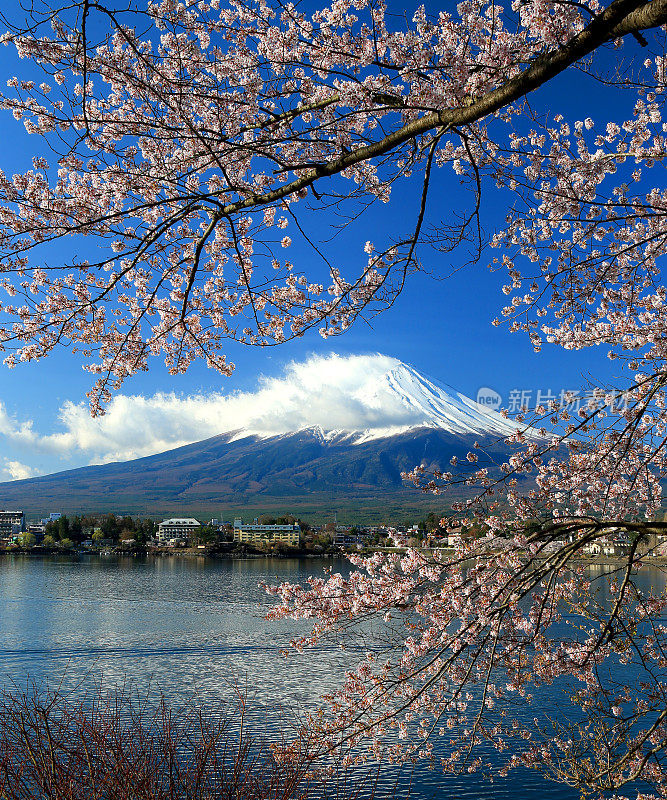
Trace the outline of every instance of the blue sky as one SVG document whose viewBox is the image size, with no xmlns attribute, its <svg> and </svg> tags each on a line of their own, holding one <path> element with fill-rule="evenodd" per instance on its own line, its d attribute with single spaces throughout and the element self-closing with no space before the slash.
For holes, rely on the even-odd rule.
<svg viewBox="0 0 667 800">
<path fill-rule="evenodd" d="M 174 392 L 181 397 L 256 390 L 259 376 L 282 377 L 289 362 L 303 362 L 313 355 L 382 353 L 410 363 L 420 371 L 474 398 L 482 385 L 493 388 L 506 399 L 513 388 L 557 391 L 584 387 L 588 375 L 604 379 L 613 374 L 603 351 L 568 352 L 549 346 L 536 356 L 525 336 L 490 325 L 506 301 L 499 288 L 507 281 L 503 272 L 491 273 L 486 265 L 497 251 L 487 251 L 481 262 L 455 273 L 444 281 L 423 274 L 412 276 L 395 305 L 368 323 L 359 323 L 345 335 L 324 341 L 315 331 L 303 338 L 272 349 L 253 349 L 230 342 L 227 355 L 237 366 L 232 378 L 225 378 L 197 363 L 185 376 L 171 377 L 161 361 L 155 358 L 150 372 L 137 374 L 125 383 L 122 394 L 147 397 L 159 392 Z M 67 414 L 84 402 L 92 377 L 82 369 L 82 361 L 63 350 L 42 362 L 23 365 L 11 371 L 0 367 L 0 479 L 43 473 L 88 463 L 97 455 L 77 447 L 45 448 L 43 439 L 63 431 Z M 573 75 L 558 79 L 535 98 L 537 106 L 580 119 L 591 115 L 602 129 L 609 119 L 620 119 L 622 105 L 631 100 L 630 94 L 619 103 L 617 97 Z M 333 260 L 344 267 L 352 252 L 360 259 L 363 241 L 378 232 L 403 227 L 413 186 L 405 185 L 405 198 L 396 189 L 392 204 L 375 208 L 366 218 L 363 229 L 333 248 Z M 6 112 L 0 115 L 0 166 L 8 175 L 28 169 L 40 143 Z M 431 190 L 430 222 L 445 219 L 460 196 L 457 179 L 449 169 L 441 170 Z M 485 200 L 484 223 L 491 233 L 505 218 L 504 198 L 490 191 Z M 16 59 L 13 48 L 0 48 L 0 80 L 25 73 L 25 64 Z M 460 265 L 445 255 L 431 251 L 423 261 L 437 275 L 446 274 Z M 289 256 L 298 264 L 312 256 L 295 247 Z M 31 430 L 34 436 L 16 436 L 19 430 Z"/>
</svg>

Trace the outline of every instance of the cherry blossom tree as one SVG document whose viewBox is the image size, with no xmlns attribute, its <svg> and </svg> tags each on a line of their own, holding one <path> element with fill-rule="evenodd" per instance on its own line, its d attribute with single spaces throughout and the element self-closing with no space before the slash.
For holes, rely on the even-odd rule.
<svg viewBox="0 0 667 800">
<path fill-rule="evenodd" d="M 325 336 L 343 332 L 359 318 L 392 303 L 430 245 L 457 264 L 488 257 L 480 216 L 489 192 L 510 198 L 507 223 L 487 242 L 509 276 L 501 319 L 540 349 L 544 341 L 572 350 L 600 344 L 619 365 L 619 384 L 592 387 L 589 403 L 575 415 L 567 399 L 518 417 L 513 456 L 495 470 L 475 468 L 477 451 L 467 457 L 474 470 L 410 474 L 427 491 L 443 492 L 458 484 L 469 494 L 452 508 L 459 522 L 483 524 L 484 536 L 460 540 L 454 553 L 417 551 L 353 557 L 354 572 L 271 589 L 280 599 L 271 616 L 312 618 L 314 629 L 294 646 L 313 646 L 324 637 L 372 627 L 371 643 L 343 685 L 307 723 L 323 751 L 343 750 L 348 758 L 431 759 L 447 770 L 483 768 L 489 743 L 504 754 L 504 770 L 524 763 L 556 779 L 603 795 L 630 784 L 646 797 L 667 794 L 664 754 L 667 731 L 665 598 L 641 587 L 634 574 L 667 526 L 656 520 L 666 468 L 667 294 L 659 271 L 667 234 L 663 169 L 666 0 L 514 0 L 505 7 L 486 0 L 464 0 L 431 16 L 420 6 L 409 20 L 396 17 L 382 2 L 338 0 L 316 11 L 260 0 L 190 0 L 106 5 L 92 0 L 34 0 L 22 19 L 6 19 L 3 41 L 30 63 L 25 79 L 11 78 L 0 103 L 43 144 L 28 173 L 0 177 L 1 286 L 0 343 L 8 366 L 46 356 L 59 345 L 83 354 L 96 380 L 90 396 L 93 413 L 100 413 L 114 388 L 160 353 L 175 374 L 199 358 L 226 375 L 234 368 L 224 354 L 226 340 L 268 347 L 317 328 Z M 379 230 L 343 268 L 309 232 L 309 223 L 351 226 L 371 206 L 419 185 L 410 231 L 402 236 Z M 539 89 L 569 70 L 633 99 L 609 110 L 609 119 L 569 119 L 566 110 L 542 109 Z M 578 560 L 587 546 L 627 533 L 627 553 L 604 598 Z M 448 223 L 430 226 L 434 175 L 450 170 L 470 192 L 469 206 L 437 209 Z M 565 714 L 525 714 L 546 689 L 563 691 Z M 312 271 L 286 257 L 297 238 L 320 260 L 323 269 Z M 80 249 L 64 265 L 59 255 L 71 240 Z"/>
<path fill-rule="evenodd" d="M 631 33 L 641 40 L 665 19 L 664 2 L 556 3 L 518 2 L 508 11 L 493 3 L 465 2 L 431 20 L 420 7 L 410 23 L 395 29 L 383 3 L 338 2 L 315 13 L 259 2 L 150 2 L 146 6 L 34 0 L 25 19 L 8 19 L 3 41 L 35 66 L 28 80 L 13 77 L 0 103 L 45 143 L 28 173 L 0 177 L 4 301 L 0 337 L 8 365 L 45 356 L 58 345 L 82 352 L 97 380 L 90 399 L 97 412 L 111 390 L 161 352 L 175 374 L 199 357 L 226 375 L 232 368 L 223 351 L 225 339 L 260 345 L 280 343 L 315 326 L 325 335 L 339 333 L 373 305 L 390 303 L 417 262 L 433 169 L 451 168 L 472 186 L 472 206 L 437 232 L 440 247 L 447 250 L 480 238 L 479 209 L 485 179 L 508 186 L 532 208 L 530 181 L 549 180 L 563 197 L 548 209 L 537 195 L 539 218 L 519 213 L 505 235 L 520 249 L 530 248 L 535 232 L 546 246 L 544 217 L 591 212 L 569 208 L 579 184 L 559 186 L 572 174 L 594 191 L 622 156 L 658 147 L 662 60 L 633 52 L 642 98 L 628 130 L 611 128 L 604 137 L 604 156 L 587 150 L 599 137 L 585 126 L 568 133 L 565 121 L 522 138 L 514 128 L 527 112 L 526 95 L 568 68 L 582 65 L 605 45 L 618 46 Z M 324 214 L 358 215 L 369 202 L 389 202 L 394 186 L 409 176 L 421 176 L 423 186 L 412 232 L 399 241 L 367 243 L 354 275 L 331 263 L 324 281 L 313 280 L 285 256 L 294 236 L 306 237 L 327 265 L 327 256 L 301 225 L 307 206 Z M 620 193 L 615 230 L 631 224 L 633 198 Z M 76 255 L 54 267 L 54 243 L 66 242 L 77 237 Z M 587 238 L 608 235 L 603 218 Z M 648 195 L 651 209 L 660 198 Z"/>
</svg>

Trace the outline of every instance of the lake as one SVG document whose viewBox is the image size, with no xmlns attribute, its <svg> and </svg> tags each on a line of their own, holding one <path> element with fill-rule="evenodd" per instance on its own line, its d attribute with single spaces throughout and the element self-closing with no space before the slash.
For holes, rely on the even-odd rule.
<svg viewBox="0 0 667 800">
<path fill-rule="evenodd" d="M 233 694 L 235 685 L 248 690 L 251 728 L 264 735 L 287 722 L 295 711 L 313 708 L 322 692 L 337 686 L 343 670 L 350 665 L 350 655 L 332 646 L 285 657 L 281 653 L 293 635 L 305 627 L 303 622 L 270 623 L 262 617 L 272 601 L 257 584 L 287 580 L 299 582 L 333 564 L 334 571 L 347 571 L 346 560 L 290 559 L 211 560 L 200 558 L 129 558 L 88 556 L 42 559 L 19 556 L 0 557 L 0 685 L 24 687 L 28 678 L 39 683 L 60 681 L 81 691 L 100 682 L 109 688 L 129 680 L 140 688 L 163 693 L 177 705 L 189 699 L 194 693 L 213 710 Z M 419 769 L 411 778 L 410 797 L 420 800 L 440 795 L 460 798 L 529 800 L 538 792 L 556 800 L 576 800 L 578 792 L 547 782 L 534 772 L 519 772 L 490 784 L 477 775 L 441 776 L 436 770 Z M 384 770 L 377 795 L 392 795 L 397 778 L 395 768 Z M 643 570 L 641 582 L 665 588 L 665 576 L 656 570 Z"/>
</svg>

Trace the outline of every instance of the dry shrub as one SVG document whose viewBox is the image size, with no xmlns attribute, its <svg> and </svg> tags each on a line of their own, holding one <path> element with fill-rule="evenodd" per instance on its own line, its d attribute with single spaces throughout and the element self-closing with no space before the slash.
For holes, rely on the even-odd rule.
<svg viewBox="0 0 667 800">
<path fill-rule="evenodd" d="M 240 695 L 238 704 L 218 715 L 194 702 L 176 711 L 162 698 L 149 701 L 126 689 L 105 693 L 100 687 L 93 694 L 69 695 L 59 690 L 32 688 L 0 692 L 0 800 L 229 800 L 303 800 L 313 788 L 305 760 L 297 756 L 288 761 L 277 761 L 270 749 L 251 739 L 244 731 L 245 698 Z"/>
</svg>

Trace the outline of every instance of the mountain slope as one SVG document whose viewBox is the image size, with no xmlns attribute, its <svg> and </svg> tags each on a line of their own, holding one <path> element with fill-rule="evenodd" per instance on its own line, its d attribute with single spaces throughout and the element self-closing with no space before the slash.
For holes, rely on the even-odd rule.
<svg viewBox="0 0 667 800">
<path fill-rule="evenodd" d="M 423 427 L 391 436 L 354 444 L 353 437 L 342 435 L 327 439 L 314 429 L 268 438 L 226 434 L 160 454 L 128 462 L 86 467 L 37 478 L 0 484 L 0 507 L 21 507 L 29 511 L 63 510 L 128 511 L 156 513 L 179 509 L 276 505 L 281 498 L 292 510 L 309 503 L 345 501 L 350 503 L 356 498 L 374 499 L 379 509 L 391 494 L 394 501 L 401 497 L 410 504 L 419 503 L 420 494 L 402 483 L 401 472 L 420 464 L 444 468 L 454 454 L 462 459 L 477 440 L 501 457 L 507 452 L 494 438 L 452 434 L 433 428 Z"/>
</svg>

